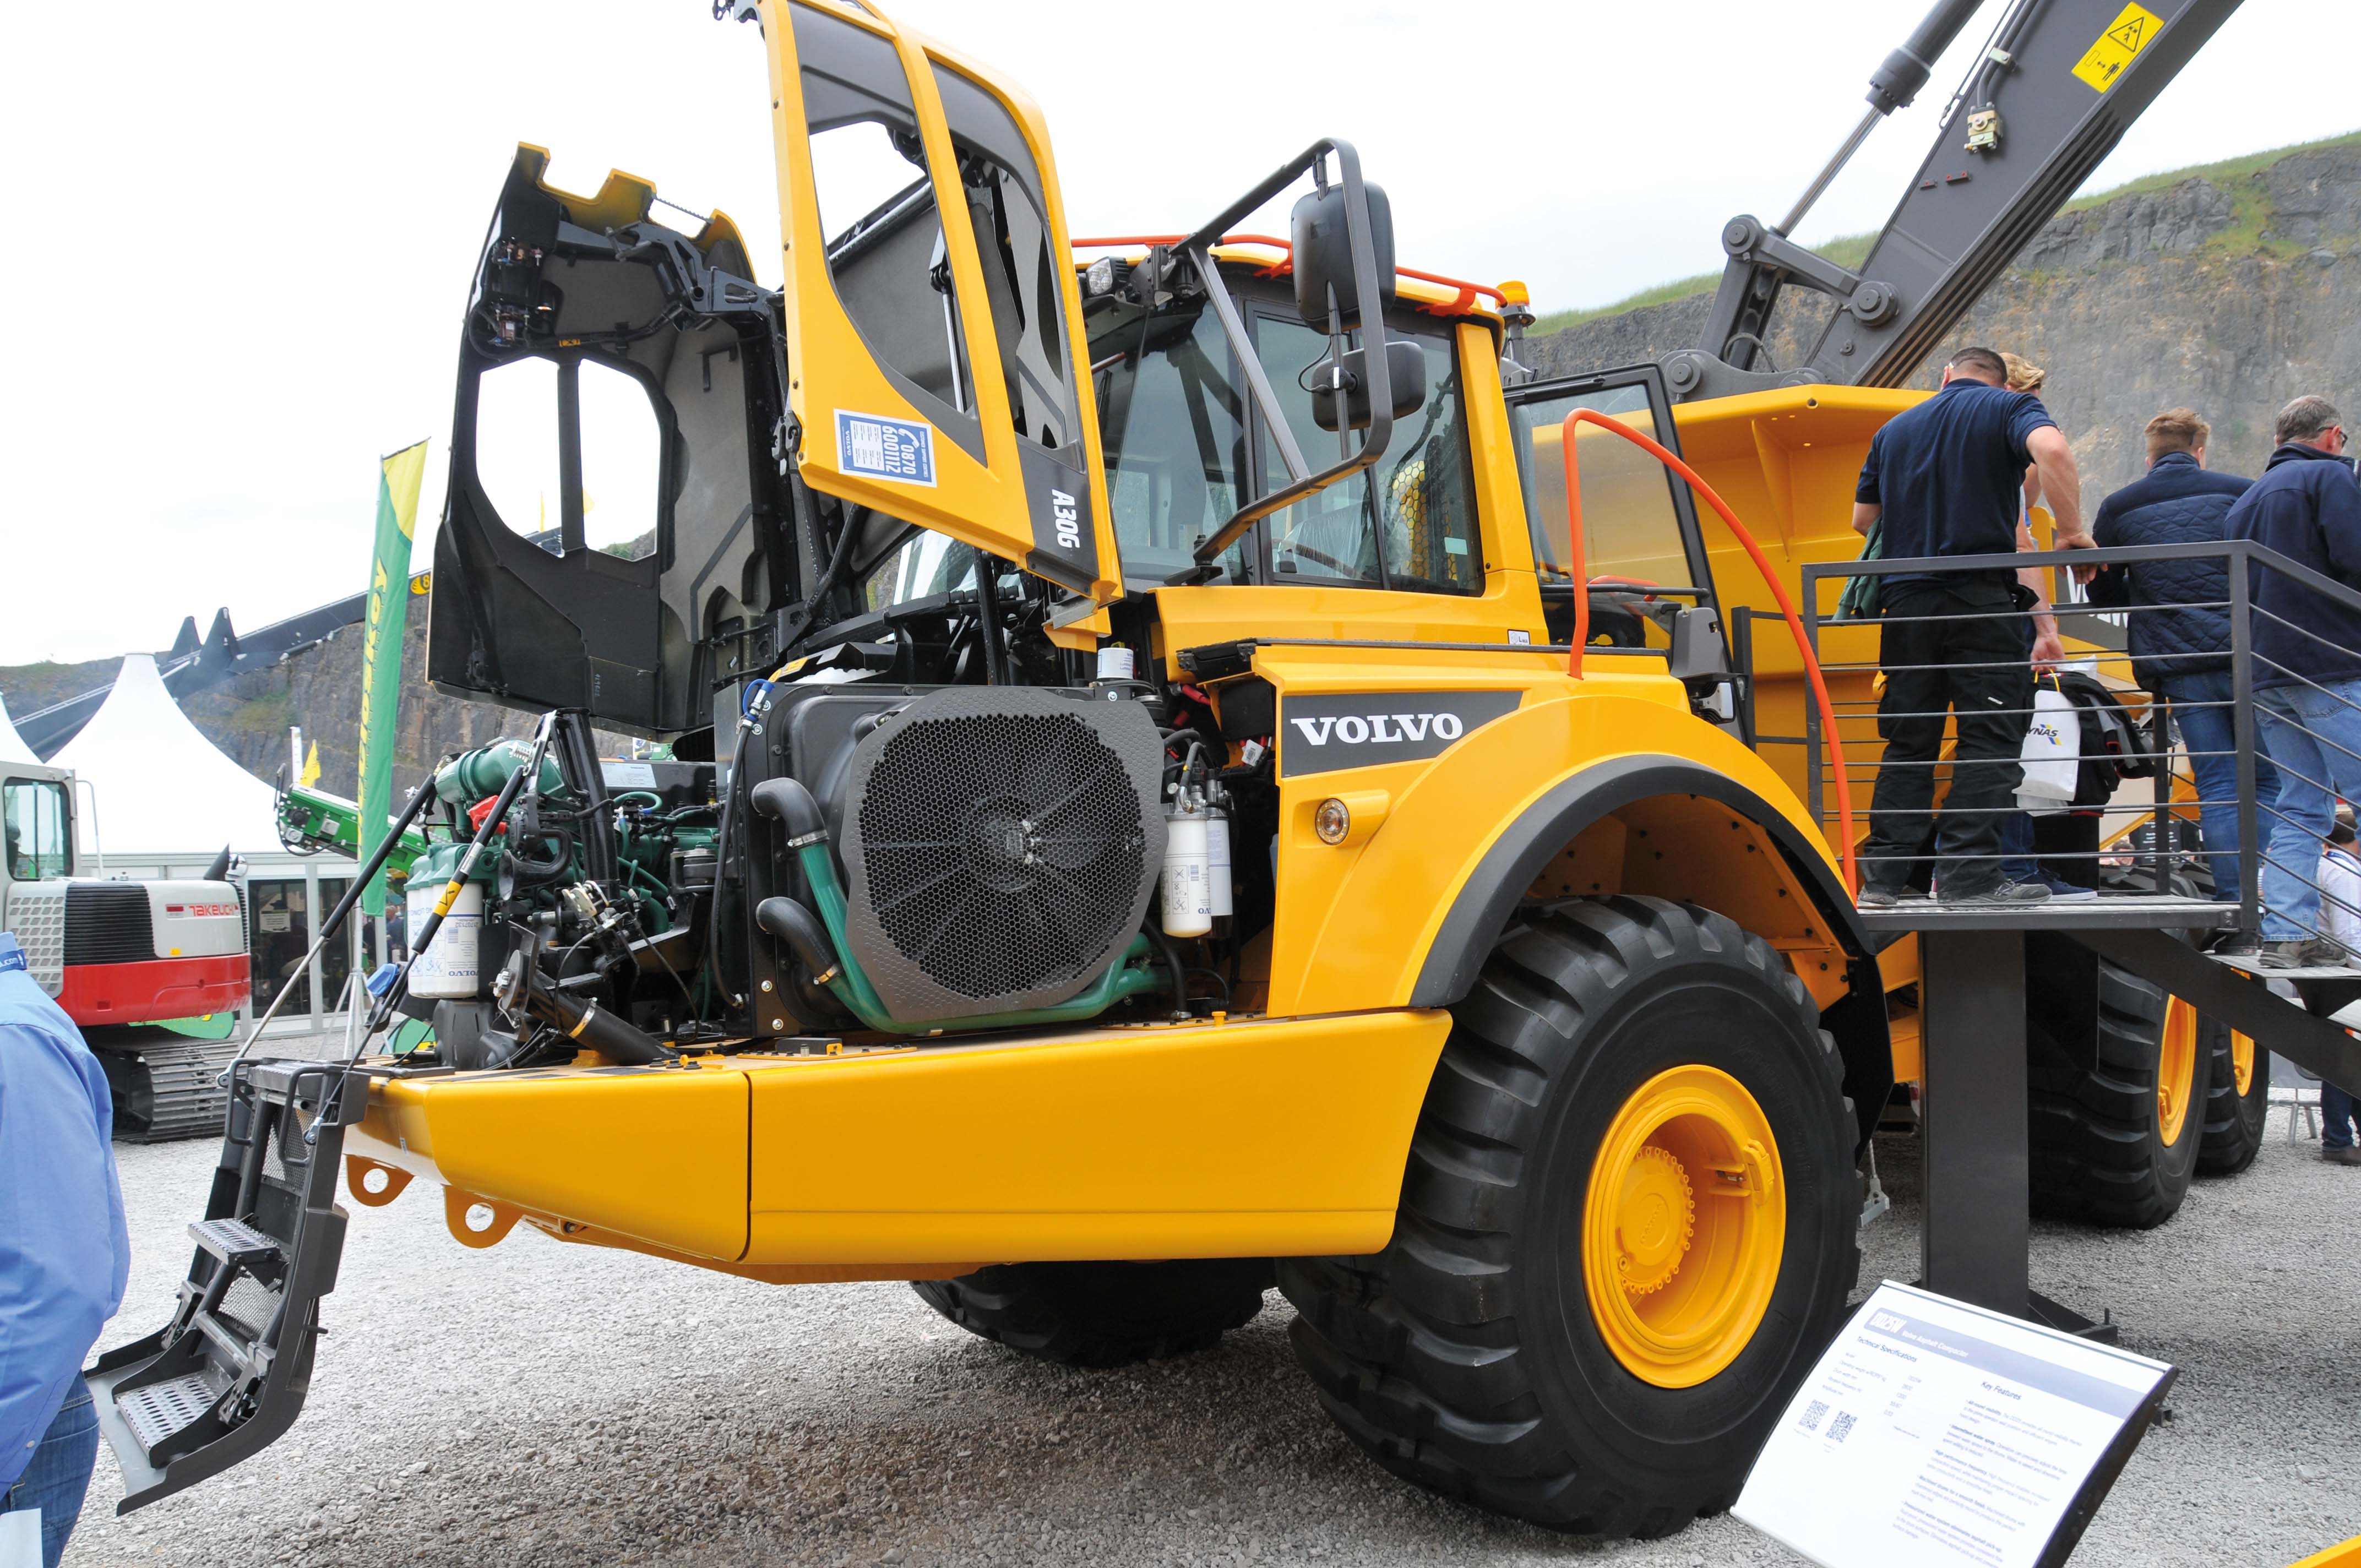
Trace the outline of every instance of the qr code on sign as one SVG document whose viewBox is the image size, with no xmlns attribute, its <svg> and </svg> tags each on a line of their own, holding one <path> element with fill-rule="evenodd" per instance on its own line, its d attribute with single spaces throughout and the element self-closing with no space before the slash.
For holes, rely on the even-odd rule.
<svg viewBox="0 0 2361 1568">
<path fill-rule="evenodd" d="M 1856 1421 L 1855 1416 L 1849 1412 L 1839 1412 L 1829 1425 L 1828 1435 L 1832 1441 L 1841 1442 L 1846 1439 Z"/>
<path fill-rule="evenodd" d="M 1801 1426 L 1807 1431 L 1817 1431 L 1828 1408 L 1825 1401 L 1814 1400 L 1807 1407 L 1801 1420 Z"/>
</svg>

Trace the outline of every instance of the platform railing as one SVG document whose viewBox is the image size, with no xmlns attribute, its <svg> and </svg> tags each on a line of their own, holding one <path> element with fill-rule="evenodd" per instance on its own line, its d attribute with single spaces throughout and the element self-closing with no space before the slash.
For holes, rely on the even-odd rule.
<svg viewBox="0 0 2361 1568">
<path fill-rule="evenodd" d="M 2234 925 L 2247 941 L 2330 937 L 2332 925 L 2361 911 L 2323 885 L 2320 866 L 2339 780 L 2361 779 L 2361 706 L 2336 689 L 2335 665 L 2361 666 L 2361 654 L 2294 619 L 2343 610 L 2361 633 L 2361 592 L 2250 541 L 1814 564 L 1802 569 L 1806 630 L 1831 688 L 1835 736 L 1812 702 L 1803 705 L 1810 809 L 1832 831 L 1824 798 L 1839 775 L 1851 783 L 1855 814 L 1868 828 L 1859 856 L 1864 883 L 1905 881 L 1923 894 L 1934 871 L 1933 836 L 1896 849 L 1877 829 L 1917 810 L 1866 788 L 1883 773 L 1909 766 L 1959 783 L 1951 711 L 1892 707 L 1888 687 L 1860 696 L 1861 677 L 1939 668 L 1959 672 L 2026 668 L 2037 613 L 2054 615 L 2067 653 L 2054 667 L 2099 676 L 2148 739 L 2151 788 L 2119 787 L 2108 799 L 2037 815 L 2033 858 L 2044 871 L 2097 891 L 2100 902 L 2169 897 L 2220 904 L 2204 924 Z M 2221 597 L 2202 600 L 2091 606 L 2051 591 L 2048 609 L 1929 609 L 1855 618 L 1834 613 L 1839 587 L 1855 577 L 1998 582 L 2026 567 L 2045 572 L 2055 588 L 2075 566 L 2114 570 L 2218 560 Z M 2175 703 L 2136 687 L 2130 660 L 2118 642 L 2145 618 L 2197 610 L 2221 612 L 2229 623 L 2227 645 L 2216 651 L 2142 653 L 2141 675 L 2155 682 L 2158 666 L 2194 674 L 2227 665 L 2228 696 Z M 1967 620 L 2008 620 L 2026 655 L 1916 665 L 1883 663 L 1888 629 Z M 1887 759 L 1888 728 L 1911 719 L 1942 722 L 1943 745 L 1934 758 Z M 2206 863 L 2224 864 L 2191 817 L 2212 815 L 2218 826 L 2235 816 L 2239 847 L 2233 886 L 2219 886 Z M 2230 745 L 2191 747 L 2179 732 L 2202 711 L 2229 718 Z M 1879 635 L 1875 658 L 1831 658 L 1822 641 L 1831 631 Z M 2025 810 L 2012 787 L 2004 804 L 1957 808 L 1938 798 L 1933 821 L 1958 811 L 2010 819 Z M 1947 864 L 2013 861 L 2019 850 L 2005 845 L 1996 851 L 1947 859 Z M 2011 706 L 1977 710 L 2014 720 L 2020 738 L 2036 707 Z M 2320 916 L 2294 905 L 2298 885 L 2321 894 Z M 2224 790 L 2211 761 L 2234 761 L 2235 788 Z M 1757 735 L 1757 746 L 1792 742 L 1796 738 Z M 2212 792 L 2193 787 L 2200 773 L 2216 774 Z M 2104 645 L 2077 637 L 2081 624 Z"/>
</svg>

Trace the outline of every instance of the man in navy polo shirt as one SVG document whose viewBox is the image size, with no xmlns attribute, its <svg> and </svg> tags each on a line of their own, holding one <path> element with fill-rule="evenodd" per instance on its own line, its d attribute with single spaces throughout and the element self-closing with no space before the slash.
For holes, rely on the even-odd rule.
<svg viewBox="0 0 2361 1568">
<path fill-rule="evenodd" d="M 1862 850 L 1862 906 L 1889 907 L 1907 893 L 1916 859 L 1934 828 L 1937 894 L 1943 902 L 2014 905 L 2046 900 L 2046 885 L 2010 879 L 2001 872 L 2001 819 L 2013 809 L 2034 688 L 2020 610 L 2035 610 L 2033 662 L 2052 662 L 2063 653 L 2039 570 L 1897 575 L 1883 578 L 1881 655 L 1885 679 L 1878 728 L 1886 744 L 1873 793 L 1870 832 Z M 1857 487 L 1853 526 L 1863 534 L 1882 521 L 1883 559 L 2013 554 L 2026 470 L 2034 466 L 2056 519 L 2056 545 L 2069 549 L 2092 545 L 2079 511 L 2080 482 L 2071 449 L 2037 396 L 2007 390 L 2005 362 L 1992 349 L 1970 346 L 1951 356 L 1936 396 L 1889 421 L 1875 435 Z M 1945 808 L 1938 824 L 1931 806 L 1947 712 L 1955 718 L 1958 740 Z"/>
<path fill-rule="evenodd" d="M 110 1144 L 113 1105 L 103 1070 L 69 1018 L 27 975 L 25 957 L 14 936 L 0 930 L 0 1515 L 38 1512 L 45 1568 L 56 1568 L 82 1507 L 94 1461 L 99 1429 L 80 1374 L 83 1359 L 123 1298 L 129 1263 L 126 1228 Z"/>
</svg>

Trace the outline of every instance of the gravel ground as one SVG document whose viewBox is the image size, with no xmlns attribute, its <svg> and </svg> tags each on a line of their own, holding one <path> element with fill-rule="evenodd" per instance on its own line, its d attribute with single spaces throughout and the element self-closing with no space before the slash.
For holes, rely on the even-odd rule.
<svg viewBox="0 0 2361 1568">
<path fill-rule="evenodd" d="M 1800 1562 L 1730 1519 L 1703 1519 L 1668 1541 L 1608 1544 L 1564 1539 L 1432 1498 L 1389 1477 L 1351 1447 L 1321 1413 L 1284 1341 L 1291 1312 L 1281 1298 L 1213 1353 L 1109 1373 L 1079 1373 L 1026 1361 L 940 1321 L 901 1285 L 774 1288 L 551 1240 L 522 1226 L 491 1251 L 465 1250 L 445 1230 L 438 1193 L 421 1185 L 385 1211 L 357 1210 L 306 1410 L 293 1431 L 252 1462 L 123 1520 L 111 1516 L 121 1482 L 104 1450 L 70 1564 L 737 1564 L 1180 1563 L 1524 1564 L 1597 1556 L 1632 1565 Z M 2201 1183 L 2170 1226 L 2145 1234 L 2037 1226 L 2032 1263 L 2037 1288 L 2086 1311 L 2112 1309 L 2130 1347 L 2181 1365 L 2170 1422 L 2147 1436 L 2084 1541 L 2081 1564 L 2283 1564 L 2361 1530 L 2349 1386 L 2361 1360 L 2361 1254 L 2351 1244 L 2361 1171 L 2323 1166 L 2313 1145 L 2289 1145 L 2282 1109 L 2258 1165 L 2239 1179 Z M 214 1150 L 191 1144 L 118 1149 L 136 1254 L 130 1292 L 106 1345 L 148 1332 L 165 1314 Z M 1881 1160 L 1897 1207 L 1867 1232 L 1864 1281 L 1916 1273 L 1915 1151 L 1887 1141 Z"/>
</svg>

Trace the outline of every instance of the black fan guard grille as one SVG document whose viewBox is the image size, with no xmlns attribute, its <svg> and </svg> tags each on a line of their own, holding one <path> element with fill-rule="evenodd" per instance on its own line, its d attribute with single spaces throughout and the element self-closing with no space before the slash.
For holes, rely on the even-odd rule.
<svg viewBox="0 0 2361 1568">
<path fill-rule="evenodd" d="M 863 742 L 849 778 L 844 852 L 850 869 L 852 946 L 890 1013 L 910 1022 L 1048 1005 L 1071 996 L 1114 960 L 1137 928 L 1163 855 L 1163 823 L 1157 801 L 1162 748 L 1152 723 L 1135 703 L 1086 702 L 1018 688 L 968 688 L 937 693 L 905 710 Z"/>
</svg>

